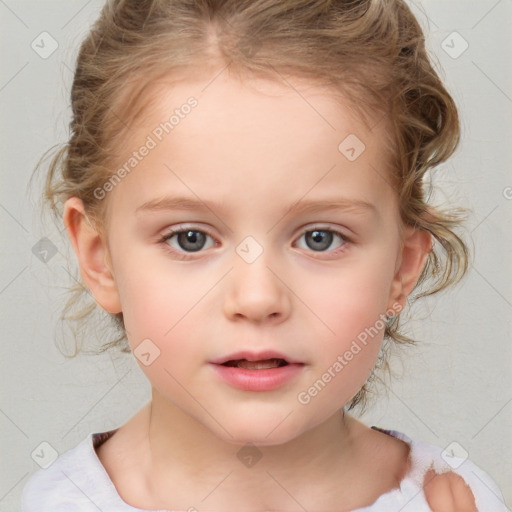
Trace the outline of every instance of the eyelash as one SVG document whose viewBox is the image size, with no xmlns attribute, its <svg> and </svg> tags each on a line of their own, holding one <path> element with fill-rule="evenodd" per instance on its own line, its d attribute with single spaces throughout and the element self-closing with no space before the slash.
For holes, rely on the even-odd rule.
<svg viewBox="0 0 512 512">
<path fill-rule="evenodd" d="M 193 252 L 189 253 L 177 251 L 177 250 L 173 248 L 167 243 L 174 235 L 189 231 L 199 232 L 209 236 L 210 237 L 215 240 L 215 238 L 209 232 L 202 229 L 196 229 L 192 227 L 181 227 L 170 229 L 170 230 L 157 241 L 164 245 L 165 250 L 173 254 L 174 257 L 181 260 L 187 260 L 191 259 L 190 255 L 194 254 Z M 196 252 L 200 253 L 202 250 Z"/>
<path fill-rule="evenodd" d="M 213 239 L 217 245 L 215 237 L 205 230 L 192 227 L 181 227 L 170 230 L 157 241 L 159 243 L 165 246 L 165 249 L 172 253 L 175 258 L 182 260 L 188 260 L 193 258 L 189 257 L 195 253 L 193 252 L 188 253 L 179 251 L 172 247 L 167 243 L 174 235 L 190 231 L 201 233 L 206 235 Z M 346 250 L 346 246 L 352 242 L 347 236 L 336 230 L 320 226 L 314 226 L 301 232 L 301 233 L 297 239 L 299 239 L 307 233 L 318 231 L 332 233 L 340 238 L 343 244 L 335 250 L 317 251 L 309 250 L 312 252 L 320 254 L 329 253 L 327 254 L 335 256 Z M 195 252 L 199 253 L 203 250 L 195 251 Z"/>
</svg>

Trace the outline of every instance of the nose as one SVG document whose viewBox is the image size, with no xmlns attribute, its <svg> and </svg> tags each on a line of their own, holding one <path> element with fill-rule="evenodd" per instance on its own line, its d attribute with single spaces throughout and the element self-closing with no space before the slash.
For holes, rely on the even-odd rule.
<svg viewBox="0 0 512 512">
<path fill-rule="evenodd" d="M 238 261 L 230 274 L 227 294 L 224 301 L 224 313 L 230 320 L 245 319 L 252 322 L 259 323 L 267 321 L 281 322 L 289 316 L 291 307 L 290 292 L 285 284 L 286 280 L 280 276 L 278 271 L 269 267 L 267 259 L 262 256 L 250 264 L 242 260 Z"/>
</svg>

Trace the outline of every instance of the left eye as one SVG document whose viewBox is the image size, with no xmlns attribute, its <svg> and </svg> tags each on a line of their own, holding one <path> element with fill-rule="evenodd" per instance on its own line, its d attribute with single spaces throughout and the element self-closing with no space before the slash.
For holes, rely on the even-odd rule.
<svg viewBox="0 0 512 512">
<path fill-rule="evenodd" d="M 166 242 L 174 248 L 180 250 L 187 252 L 196 252 L 209 247 L 204 247 L 208 237 L 211 239 L 209 235 L 201 231 L 192 229 L 185 229 L 185 230 L 170 232 L 162 238 L 162 242 Z M 177 247 L 170 242 L 175 238 L 176 238 Z"/>
<path fill-rule="evenodd" d="M 304 237 L 307 246 L 306 249 L 310 249 L 319 252 L 324 252 L 330 247 L 336 237 L 342 242 L 336 247 L 334 249 L 338 248 L 345 244 L 347 240 L 343 235 L 333 230 L 321 229 L 315 229 L 304 232 L 299 239 Z"/>
</svg>

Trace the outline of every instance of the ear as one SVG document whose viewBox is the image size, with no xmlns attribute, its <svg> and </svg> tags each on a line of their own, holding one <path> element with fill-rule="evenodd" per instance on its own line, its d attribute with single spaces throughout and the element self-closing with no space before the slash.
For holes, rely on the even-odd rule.
<svg viewBox="0 0 512 512">
<path fill-rule="evenodd" d="M 71 196 L 65 203 L 63 217 L 69 239 L 77 256 L 83 281 L 94 297 L 97 303 L 105 310 L 110 313 L 120 313 L 122 309 L 113 273 L 109 265 L 109 259 L 108 248 L 105 240 L 91 224 L 85 212 L 82 200 Z"/>
<path fill-rule="evenodd" d="M 429 232 L 409 226 L 404 229 L 402 247 L 397 263 L 397 266 L 391 287 L 388 307 L 390 308 L 399 304 L 402 309 L 405 307 L 407 298 L 414 288 L 420 276 L 426 262 L 428 255 L 432 250 L 432 238 Z"/>
</svg>

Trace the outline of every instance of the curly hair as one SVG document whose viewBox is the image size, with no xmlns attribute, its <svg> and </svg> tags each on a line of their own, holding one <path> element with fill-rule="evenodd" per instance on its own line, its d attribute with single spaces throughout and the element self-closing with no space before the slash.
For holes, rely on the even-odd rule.
<svg viewBox="0 0 512 512">
<path fill-rule="evenodd" d="M 108 0 L 80 47 L 71 94 L 72 116 L 69 139 L 52 158 L 46 180 L 45 199 L 57 217 L 61 218 L 63 202 L 74 195 L 82 200 L 89 218 L 101 228 L 107 202 L 99 200 L 94 193 L 113 173 L 124 136 L 149 103 L 143 91 L 160 77 L 186 76 L 203 69 L 219 69 L 227 65 L 242 77 L 266 77 L 279 81 L 284 73 L 303 78 L 339 92 L 367 125 L 375 118 L 387 119 L 391 128 L 387 145 L 390 151 L 392 179 L 396 188 L 402 222 L 431 233 L 434 246 L 416 286 L 425 288 L 414 299 L 435 293 L 459 281 L 468 268 L 468 249 L 456 231 L 461 221 L 460 210 L 445 211 L 429 204 L 425 184 L 426 172 L 447 160 L 459 144 L 460 130 L 457 108 L 429 59 L 422 28 L 404 0 Z M 66 305 L 63 316 L 82 323 L 95 308 L 89 305 L 72 315 L 86 289 L 79 284 Z M 395 316 L 385 325 L 385 340 L 404 344 L 413 342 L 400 329 L 400 316 Z M 119 337 L 103 346 L 102 351 L 114 347 L 129 352 L 121 313 L 112 316 L 119 329 Z M 349 409 L 365 401 L 370 379 L 349 403 Z M 387 365 L 385 356 L 378 365 Z"/>
</svg>

